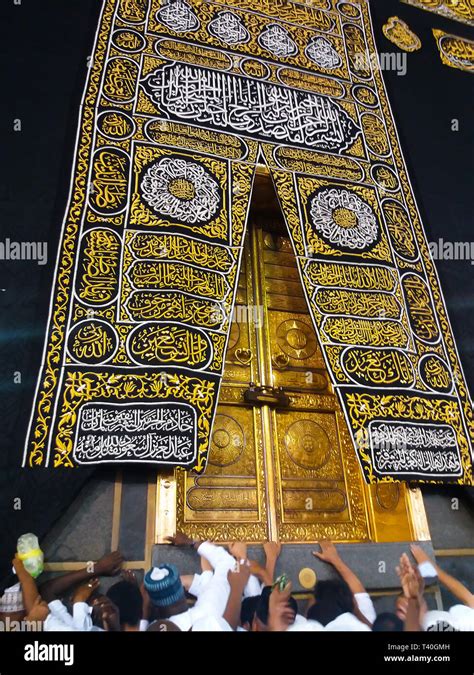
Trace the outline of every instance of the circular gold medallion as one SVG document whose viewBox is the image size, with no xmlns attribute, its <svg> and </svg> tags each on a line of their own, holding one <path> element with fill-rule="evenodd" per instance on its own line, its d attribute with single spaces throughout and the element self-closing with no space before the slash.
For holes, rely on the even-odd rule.
<svg viewBox="0 0 474 675">
<path fill-rule="evenodd" d="M 316 583 L 317 579 L 316 574 L 313 569 L 309 568 L 302 568 L 299 573 L 298 579 L 301 587 L 305 589 L 313 589 Z"/>
<path fill-rule="evenodd" d="M 235 419 L 227 415 L 221 414 L 217 414 L 214 423 L 214 427 L 211 439 L 211 445 L 209 459 L 210 464 L 221 467 L 228 466 L 237 462 L 243 450 L 245 444 L 243 430 Z"/>
<path fill-rule="evenodd" d="M 330 440 L 325 430 L 318 424 L 312 420 L 302 419 L 290 425 L 286 432 L 284 439 L 285 445 L 289 455 L 295 464 L 307 469 L 316 470 L 320 468 L 326 464 L 330 457 Z"/>
<path fill-rule="evenodd" d="M 183 200 L 192 200 L 195 196 L 195 188 L 192 182 L 189 180 L 181 178 L 177 178 L 170 181 L 168 188 L 171 194 L 176 197 Z"/>
<path fill-rule="evenodd" d="M 341 227 L 348 228 L 354 228 L 357 224 L 357 216 L 355 212 L 350 210 L 346 208 L 336 208 L 333 213 L 333 218 L 335 223 Z"/>
<path fill-rule="evenodd" d="M 310 325 L 300 320 L 294 319 L 290 319 L 281 323 L 278 327 L 276 332 L 277 342 L 281 350 L 290 357 L 296 360 L 303 360 L 311 357 L 317 351 L 317 344 L 313 329 Z"/>
</svg>

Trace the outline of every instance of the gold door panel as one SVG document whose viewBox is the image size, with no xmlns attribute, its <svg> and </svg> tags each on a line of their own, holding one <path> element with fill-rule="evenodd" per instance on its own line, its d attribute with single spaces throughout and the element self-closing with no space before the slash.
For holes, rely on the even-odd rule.
<svg viewBox="0 0 474 675">
<path fill-rule="evenodd" d="M 305 401 L 298 401 L 298 396 L 292 396 L 292 407 L 301 404 L 301 409 L 274 413 L 277 475 L 276 480 L 279 490 L 278 538 L 282 541 L 316 541 L 323 538 L 358 541 L 369 539 L 364 490 L 357 463 L 341 413 L 333 410 L 324 410 L 313 395 L 304 397 Z M 303 408 L 304 403 L 313 403 L 319 409 Z M 353 477 L 349 482 L 346 477 Z"/>
<path fill-rule="evenodd" d="M 337 398 L 334 393 L 308 310 L 289 238 L 251 227 L 246 240 L 226 356 L 224 377 L 212 432 L 208 466 L 204 475 L 194 476 L 181 470 L 159 476 L 157 503 L 157 542 L 179 529 L 195 538 L 222 541 L 238 540 L 252 542 L 275 540 L 286 542 L 315 542 L 324 538 L 340 541 L 398 541 L 420 538 L 415 526 L 415 513 L 423 528 L 422 501 L 402 484 L 366 485 Z M 245 403 L 244 394 L 251 383 L 282 389 L 289 398 L 289 407 L 281 408 Z"/>
<path fill-rule="evenodd" d="M 193 476 L 183 471 L 179 471 L 178 493 L 177 526 L 194 537 L 216 540 L 241 538 L 244 532 L 247 540 L 260 541 L 268 539 L 264 473 L 262 465 L 261 416 L 259 409 L 237 405 L 227 405 L 221 401 L 228 399 L 240 399 L 243 393 L 239 388 L 223 387 L 213 427 L 208 467 L 204 476 Z"/>
<path fill-rule="evenodd" d="M 310 317 L 306 315 L 268 310 L 268 331 L 270 342 L 270 348 L 272 379 L 273 386 L 282 386 L 286 389 L 324 391 L 329 389 L 330 385 L 322 354 L 320 350 Z"/>
</svg>

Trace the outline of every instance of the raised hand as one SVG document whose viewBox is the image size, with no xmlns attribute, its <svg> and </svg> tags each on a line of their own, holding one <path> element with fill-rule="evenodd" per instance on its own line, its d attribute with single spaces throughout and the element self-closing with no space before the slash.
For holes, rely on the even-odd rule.
<svg viewBox="0 0 474 675">
<path fill-rule="evenodd" d="M 122 565 L 124 559 L 122 555 L 119 551 L 115 551 L 106 555 L 99 559 L 95 565 L 94 571 L 96 575 L 101 576 L 115 576 L 120 572 Z"/>
<path fill-rule="evenodd" d="M 341 559 L 334 545 L 331 541 L 327 540 L 323 540 L 318 542 L 318 543 L 321 548 L 321 552 L 313 551 L 312 554 L 317 558 L 325 562 L 333 565 Z"/>
<path fill-rule="evenodd" d="M 240 542 L 232 542 L 227 547 L 229 551 L 237 560 L 246 559 L 247 557 L 247 544 Z"/>
<path fill-rule="evenodd" d="M 272 559 L 276 560 L 279 556 L 281 552 L 282 546 L 279 542 L 269 541 L 263 544 L 263 546 L 267 560 Z"/>
<path fill-rule="evenodd" d="M 242 593 L 247 583 L 250 576 L 251 571 L 247 560 L 236 564 L 234 568 L 229 570 L 227 577 L 231 588 Z"/>
<path fill-rule="evenodd" d="M 100 582 L 98 578 L 94 578 L 85 583 L 79 586 L 74 593 L 72 599 L 73 603 L 80 602 L 87 602 L 95 591 L 99 588 Z"/>
<path fill-rule="evenodd" d="M 193 544 L 193 540 L 184 533 L 177 530 L 175 536 L 165 537 L 166 541 L 172 545 L 177 546 L 190 546 Z"/>
<path fill-rule="evenodd" d="M 121 575 L 123 580 L 138 586 L 138 581 L 135 574 L 132 570 L 123 570 L 122 571 Z"/>
<path fill-rule="evenodd" d="M 428 555 L 419 545 L 415 544 L 411 544 L 410 547 L 411 552 L 417 563 L 419 565 L 422 563 L 427 561 L 432 562 Z"/>
<path fill-rule="evenodd" d="M 18 554 L 15 554 L 15 556 L 12 561 L 12 564 L 16 574 L 19 579 L 20 579 L 22 575 L 28 574 L 28 573 L 25 568 L 23 562 L 18 556 Z"/>
<path fill-rule="evenodd" d="M 292 584 L 289 582 L 282 591 L 277 585 L 273 588 L 270 595 L 269 600 L 268 629 L 272 631 L 285 631 L 294 621 L 295 617 L 293 609 L 290 607 L 288 602 L 291 595 Z"/>
<path fill-rule="evenodd" d="M 418 569 L 413 567 L 406 553 L 403 553 L 400 559 L 400 563 L 396 570 L 399 577 L 403 592 L 405 597 L 415 599 L 419 598 L 423 594 L 424 588 L 424 581 Z"/>
<path fill-rule="evenodd" d="M 35 600 L 29 612 L 25 617 L 25 621 L 44 622 L 50 612 L 47 602 L 38 595 Z"/>
</svg>

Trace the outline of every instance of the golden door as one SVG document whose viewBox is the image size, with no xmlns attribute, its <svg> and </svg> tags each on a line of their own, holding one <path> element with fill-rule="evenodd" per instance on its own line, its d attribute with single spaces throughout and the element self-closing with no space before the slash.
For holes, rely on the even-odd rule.
<svg viewBox="0 0 474 675">
<path fill-rule="evenodd" d="M 304 296 L 289 238 L 251 225 L 246 240 L 226 360 L 225 371 L 212 433 L 208 467 L 204 475 L 194 476 L 181 470 L 158 476 L 156 530 L 158 543 L 178 529 L 196 538 L 218 541 L 251 541 L 313 542 L 325 538 L 341 541 L 402 541 L 423 538 L 423 507 L 420 493 L 395 483 L 369 487 L 365 485 L 340 406 L 332 388 Z M 268 388 L 260 392 L 259 399 L 287 394 L 289 406 L 245 402 L 245 392 L 260 386 Z"/>
</svg>

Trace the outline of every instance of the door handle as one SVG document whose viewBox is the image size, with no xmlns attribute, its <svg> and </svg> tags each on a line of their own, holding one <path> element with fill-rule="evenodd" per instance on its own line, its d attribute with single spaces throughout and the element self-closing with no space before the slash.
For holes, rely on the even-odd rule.
<svg viewBox="0 0 474 675">
<path fill-rule="evenodd" d="M 274 353 L 271 357 L 272 363 L 276 369 L 282 370 L 286 368 L 289 364 L 289 359 L 288 355 L 287 355 L 282 352 L 278 353 Z"/>
<path fill-rule="evenodd" d="M 249 349 L 243 348 L 239 348 L 235 350 L 234 354 L 237 361 L 242 365 L 246 365 L 250 364 L 252 357 L 252 351 Z"/>
<path fill-rule="evenodd" d="M 267 405 L 276 408 L 288 408 L 290 405 L 290 398 L 284 391 L 282 387 L 278 387 L 257 385 L 250 383 L 248 388 L 244 393 L 244 398 L 245 402 L 255 406 Z"/>
</svg>

